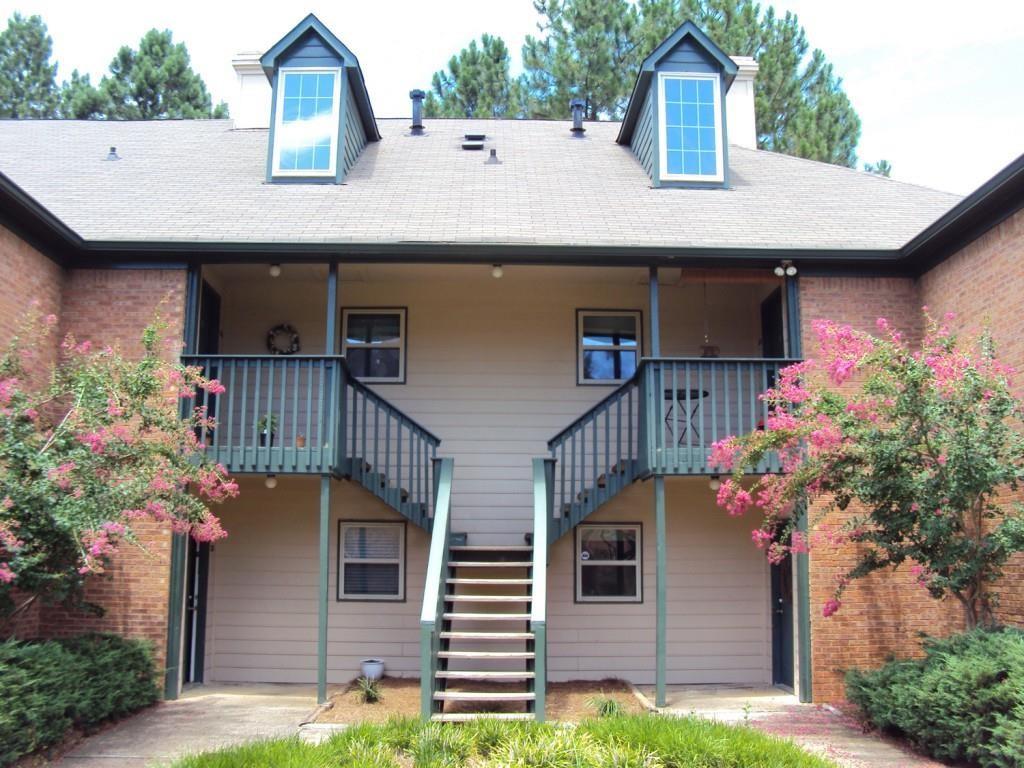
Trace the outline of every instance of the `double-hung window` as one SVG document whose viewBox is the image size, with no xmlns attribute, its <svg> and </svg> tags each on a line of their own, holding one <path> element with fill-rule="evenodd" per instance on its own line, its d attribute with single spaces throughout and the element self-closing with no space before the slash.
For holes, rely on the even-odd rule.
<svg viewBox="0 0 1024 768">
<path fill-rule="evenodd" d="M 576 602 L 642 602 L 641 544 L 641 526 L 637 524 L 614 525 L 610 524 L 583 524 L 576 528 Z"/>
<path fill-rule="evenodd" d="M 697 181 L 723 181 L 722 117 L 719 75 L 660 72 L 658 80 L 659 110 L 661 117 L 659 124 L 660 177 L 664 180 Z"/>
<path fill-rule="evenodd" d="M 636 372 L 641 348 L 641 315 L 639 311 L 597 310 L 578 310 L 577 315 L 577 372 L 579 384 L 611 384 L 620 383 L 630 378 Z"/>
<path fill-rule="evenodd" d="M 405 369 L 406 309 L 360 308 L 343 310 L 343 354 L 353 375 L 363 381 L 390 383 L 405 383 Z"/>
<path fill-rule="evenodd" d="M 338 600 L 403 600 L 405 596 L 405 523 L 345 522 L 339 522 L 339 547 Z"/>
<path fill-rule="evenodd" d="M 341 69 L 281 69 L 278 78 L 274 131 L 273 175 L 302 177 L 321 176 L 332 176 L 336 175 L 337 149 L 339 127 L 341 76 Z"/>
</svg>

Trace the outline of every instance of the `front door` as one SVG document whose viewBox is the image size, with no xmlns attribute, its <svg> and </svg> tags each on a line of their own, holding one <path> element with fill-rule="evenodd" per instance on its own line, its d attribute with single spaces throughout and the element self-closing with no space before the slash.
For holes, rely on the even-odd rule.
<svg viewBox="0 0 1024 768">
<path fill-rule="evenodd" d="M 792 688 L 794 684 L 793 602 L 792 558 L 788 557 L 780 563 L 771 566 L 772 633 L 773 639 L 773 684 L 786 686 Z"/>
</svg>

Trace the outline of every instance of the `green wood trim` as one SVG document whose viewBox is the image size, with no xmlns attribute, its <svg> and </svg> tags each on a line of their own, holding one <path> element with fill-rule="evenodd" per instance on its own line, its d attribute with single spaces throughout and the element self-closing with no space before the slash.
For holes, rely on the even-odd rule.
<svg viewBox="0 0 1024 768">
<path fill-rule="evenodd" d="M 440 646 L 439 633 L 443 624 L 441 616 L 444 610 L 444 582 L 448 569 L 451 526 L 450 516 L 453 469 L 453 458 L 443 458 L 437 463 L 436 476 L 435 507 L 420 621 L 421 633 L 421 716 L 428 721 L 434 712 L 434 693 L 437 685 L 438 653 Z"/>
<path fill-rule="evenodd" d="M 654 491 L 656 543 L 656 706 L 663 708 L 666 704 L 667 632 L 667 533 L 666 526 L 664 477 L 658 475 L 654 480 Z"/>
<path fill-rule="evenodd" d="M 164 691 L 164 698 L 168 700 L 177 699 L 180 691 L 180 681 L 182 650 L 182 635 L 187 544 L 184 534 L 172 534 L 170 557 L 170 577 L 168 605 L 168 621 Z"/>
<path fill-rule="evenodd" d="M 533 683 L 535 696 L 534 705 L 534 715 L 536 722 L 545 722 L 546 716 L 546 700 L 547 644 L 546 621 L 530 622 L 534 636 L 534 650 L 535 654 Z M 537 594 L 535 585 L 534 594 Z"/>
<path fill-rule="evenodd" d="M 813 702 L 812 656 L 810 608 L 809 559 L 807 553 L 796 554 L 797 602 L 797 618 L 799 685 L 798 696 L 801 703 Z M 806 509 L 798 510 L 797 530 L 807 535 L 808 525 L 808 514 Z"/>
<path fill-rule="evenodd" d="M 327 475 L 321 475 L 319 518 L 319 573 L 317 599 L 318 611 L 317 655 L 317 698 L 319 705 L 327 702 L 327 664 L 329 577 L 329 546 L 330 526 L 331 478 Z"/>
</svg>

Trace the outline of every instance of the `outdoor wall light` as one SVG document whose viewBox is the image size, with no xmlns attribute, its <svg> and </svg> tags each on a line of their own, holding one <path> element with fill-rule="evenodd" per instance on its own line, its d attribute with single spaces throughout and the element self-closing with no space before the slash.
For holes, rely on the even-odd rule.
<svg viewBox="0 0 1024 768">
<path fill-rule="evenodd" d="M 493 278 L 498 279 L 502 278 L 504 273 L 502 265 L 498 264 L 494 264 L 492 268 L 491 273 Z"/>
<path fill-rule="evenodd" d="M 280 276 L 282 271 L 280 264 L 271 264 L 269 268 L 269 274 L 272 278 L 276 278 Z"/>
<path fill-rule="evenodd" d="M 272 474 L 268 474 L 265 479 L 265 487 L 269 489 L 275 489 L 278 483 L 276 475 Z"/>
<path fill-rule="evenodd" d="M 789 277 L 793 277 L 797 275 L 798 271 L 791 261 L 785 260 L 779 265 L 774 268 L 774 274 L 780 278 L 788 276 Z"/>
<path fill-rule="evenodd" d="M 709 487 L 711 491 L 716 492 L 718 491 L 721 485 L 720 478 L 718 475 L 712 475 L 709 481 Z"/>
</svg>

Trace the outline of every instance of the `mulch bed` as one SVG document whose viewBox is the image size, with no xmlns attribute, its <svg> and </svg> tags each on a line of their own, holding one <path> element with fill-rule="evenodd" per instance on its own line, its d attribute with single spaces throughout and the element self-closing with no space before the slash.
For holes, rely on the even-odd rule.
<svg viewBox="0 0 1024 768">
<path fill-rule="evenodd" d="M 394 717 L 418 717 L 420 713 L 420 688 L 418 679 L 385 677 L 380 682 L 381 700 L 373 704 L 364 703 L 356 685 L 353 681 L 343 692 L 333 695 L 328 704 L 314 719 L 319 723 L 380 723 Z M 596 699 L 611 699 L 617 702 L 627 714 L 643 713 L 645 709 L 628 684 L 620 680 L 610 679 L 599 681 L 575 681 L 548 684 L 546 720 L 562 722 L 577 722 L 597 715 L 594 703 Z M 512 713 L 525 711 L 524 704 L 517 702 L 504 702 L 495 706 L 469 702 L 448 702 L 445 712 L 452 713 L 495 711 Z M 451 684 L 447 690 L 471 691 L 496 690 L 521 691 L 521 684 L 504 684 L 499 686 L 468 681 L 459 681 Z"/>
</svg>

